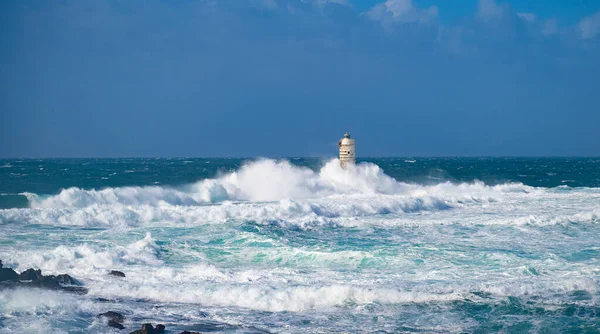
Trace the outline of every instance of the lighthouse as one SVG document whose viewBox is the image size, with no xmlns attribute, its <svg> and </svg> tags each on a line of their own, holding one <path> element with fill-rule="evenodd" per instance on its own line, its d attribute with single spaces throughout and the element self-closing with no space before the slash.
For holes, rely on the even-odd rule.
<svg viewBox="0 0 600 334">
<path fill-rule="evenodd" d="M 339 140 L 338 144 L 339 148 L 339 157 L 340 163 L 343 169 L 350 164 L 355 164 L 355 141 L 347 131 L 343 138 Z"/>
</svg>

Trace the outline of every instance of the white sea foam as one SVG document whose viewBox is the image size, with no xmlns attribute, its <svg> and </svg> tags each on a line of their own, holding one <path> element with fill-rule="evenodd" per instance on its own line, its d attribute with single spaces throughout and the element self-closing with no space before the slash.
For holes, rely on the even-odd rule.
<svg viewBox="0 0 600 334">
<path fill-rule="evenodd" d="M 481 182 L 455 184 L 448 182 L 431 185 L 422 185 L 399 182 L 388 176 L 375 164 L 363 163 L 342 170 L 337 160 L 328 161 L 318 172 L 292 165 L 288 162 L 265 159 L 246 164 L 237 171 L 218 178 L 205 180 L 177 188 L 156 186 L 107 188 L 101 190 L 73 188 L 66 189 L 54 196 L 25 193 L 30 202 L 31 209 L 18 209 L 0 210 L 0 223 L 26 223 L 95 226 L 141 226 L 149 224 L 169 224 L 192 225 L 220 223 L 233 219 L 259 222 L 293 224 L 304 228 L 315 225 L 351 225 L 356 223 L 352 218 L 392 214 L 443 210 L 474 205 L 479 206 L 545 194 L 542 190 L 518 184 L 503 184 L 489 187 Z"/>
<path fill-rule="evenodd" d="M 5 333 L 44 333 L 48 332 L 57 333 L 68 333 L 73 331 L 60 325 L 66 320 L 70 320 L 72 323 L 81 322 L 81 319 L 73 315 L 84 313 L 93 314 L 98 309 L 92 302 L 83 300 L 73 295 L 66 294 L 55 291 L 49 291 L 38 289 L 23 289 L 20 288 L 3 290 L 0 294 L 0 312 L 3 316 L 0 326 L 0 332 Z M 103 326 L 99 331 L 104 331 L 107 326 Z"/>
<path fill-rule="evenodd" d="M 326 200 L 283 200 L 276 202 L 264 203 L 240 202 L 236 203 L 224 202 L 216 205 L 196 206 L 157 206 L 143 205 L 139 206 L 113 205 L 94 205 L 81 208 L 15 209 L 0 211 L 0 223 L 25 223 L 94 226 L 137 226 L 151 223 L 164 224 L 195 225 L 221 223 L 229 220 L 267 222 L 285 222 L 300 225 L 315 223 L 322 224 L 334 223 L 337 218 L 363 217 L 384 214 L 414 212 L 425 210 L 437 210 L 450 208 L 459 203 L 428 196 L 414 197 L 397 197 L 384 195 L 360 196 L 353 198 L 330 198 Z"/>
<path fill-rule="evenodd" d="M 0 237 L 0 260 L 18 271 L 40 267 L 45 274 L 67 273 L 82 281 L 90 293 L 84 297 L 44 291 L 38 302 L 35 291 L 20 289 L 0 294 L 0 316 L 6 328 L 16 332 L 62 331 L 63 319 L 85 319 L 81 324 L 66 323 L 66 328 L 101 332 L 107 325 L 94 317 L 108 305 L 135 315 L 136 319 L 197 323 L 197 309 L 220 310 L 211 313 L 246 324 L 253 315 L 256 324 L 265 324 L 265 311 L 285 313 L 268 315 L 276 323 L 297 323 L 310 318 L 309 326 L 291 327 L 290 331 L 320 328 L 314 315 L 329 314 L 340 319 L 372 319 L 378 313 L 377 329 L 394 328 L 398 316 L 417 328 L 446 333 L 458 323 L 466 326 L 459 331 L 471 331 L 458 304 L 447 302 L 460 300 L 493 305 L 515 297 L 538 307 L 561 308 L 566 302 L 584 306 L 597 305 L 599 289 L 596 240 L 600 211 L 600 190 L 596 188 L 536 188 L 514 183 L 490 186 L 480 182 L 418 185 L 400 182 L 386 175 L 377 165 L 364 163 L 343 171 L 333 159 L 316 172 L 280 161 L 266 159 L 248 163 L 235 172 L 179 187 L 158 186 L 109 188 L 96 190 L 69 188 L 56 195 L 27 194 L 31 208 L 0 210 L 0 225 L 6 234 Z M 452 309 L 453 320 L 423 311 Z M 109 270 L 122 270 L 128 277 L 118 278 L 108 275 Z M 116 302 L 94 302 L 99 296 Z M 326 326 L 337 324 L 328 320 Z"/>
<path fill-rule="evenodd" d="M 536 226 L 553 225 L 561 225 L 573 223 L 596 223 L 600 222 L 600 210 L 592 210 L 585 212 L 577 213 L 572 215 L 560 216 L 555 216 L 531 215 L 515 219 L 514 223 L 518 225 L 532 225 Z"/>
<path fill-rule="evenodd" d="M 15 251 L 9 254 L 1 254 L 5 263 L 12 266 L 18 271 L 23 271 L 29 268 L 37 268 L 42 269 L 44 273 L 55 274 L 67 272 L 67 273 L 89 277 L 101 272 L 105 272 L 109 269 L 120 268 L 127 265 L 161 265 L 163 261 L 159 259 L 160 248 L 148 232 L 143 239 L 134 242 L 125 246 L 105 247 L 100 248 L 85 244 L 70 247 L 62 245 L 50 251 Z"/>
<path fill-rule="evenodd" d="M 209 179 L 178 188 L 152 186 L 146 187 L 132 187 L 110 188 L 99 190 L 86 190 L 78 188 L 63 189 L 58 195 L 44 196 L 24 192 L 33 208 L 51 208 L 84 207 L 94 205 L 112 204 L 135 205 L 194 205 L 219 202 L 227 200 L 260 202 L 290 199 L 312 199 L 340 195 L 396 195 L 414 197 L 435 197 L 440 199 L 459 202 L 463 200 L 489 200 L 509 192 L 528 193 L 536 189 L 520 184 L 507 184 L 495 186 L 487 186 L 481 182 L 454 184 L 447 182 L 429 186 L 424 186 L 399 182 L 385 174 L 377 165 L 370 163 L 362 163 L 345 169 L 341 168 L 337 160 L 332 160 L 327 163 L 317 172 L 304 168 L 295 166 L 286 161 L 278 161 L 266 159 L 246 164 L 237 171 L 216 179 Z"/>
<path fill-rule="evenodd" d="M 345 285 L 280 287 L 271 287 L 248 285 L 171 285 L 165 282 L 161 286 L 145 284 L 140 286 L 124 283 L 117 285 L 108 283 L 95 285 L 90 291 L 91 294 L 102 293 L 103 295 L 156 300 L 216 306 L 232 306 L 264 311 L 276 312 L 287 311 L 298 312 L 316 309 L 324 309 L 354 304 L 360 305 L 374 303 L 390 304 L 407 303 L 419 303 L 457 300 L 463 298 L 459 293 L 442 294 L 404 291 L 381 288 L 368 288 Z"/>
<path fill-rule="evenodd" d="M 545 207 L 556 205 L 556 195 L 552 194 L 537 197 L 535 203 L 519 197 L 482 197 L 448 194 L 429 195 L 425 193 L 413 196 L 391 195 L 337 195 L 319 199 L 293 200 L 284 200 L 273 202 L 224 202 L 210 205 L 192 206 L 161 205 L 157 206 L 145 205 L 92 205 L 84 207 L 20 209 L 12 209 L 0 210 L 0 224 L 42 224 L 95 227 L 177 226 L 193 226 L 224 223 L 231 221 L 289 225 L 305 228 L 327 225 L 332 226 L 407 226 L 456 223 L 459 217 L 462 225 L 528 225 L 537 226 L 576 223 L 595 223 L 599 221 L 600 211 L 591 203 L 582 208 L 570 207 L 564 209 L 556 208 L 552 214 L 548 214 Z M 437 212 L 442 210 L 435 220 L 424 220 L 416 216 L 407 216 L 403 214 L 427 211 Z M 494 213 L 494 215 L 481 215 L 482 212 Z M 451 209 L 461 209 L 455 213 Z"/>
</svg>

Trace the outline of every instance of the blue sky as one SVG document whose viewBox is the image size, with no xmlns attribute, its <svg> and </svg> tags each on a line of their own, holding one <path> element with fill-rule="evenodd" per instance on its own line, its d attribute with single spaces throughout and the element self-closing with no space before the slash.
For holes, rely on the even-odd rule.
<svg viewBox="0 0 600 334">
<path fill-rule="evenodd" d="M 567 24 L 575 24 L 584 17 L 600 10 L 600 1 L 594 0 L 510 0 L 508 1 L 496 1 L 497 4 L 510 6 L 516 12 L 535 14 L 538 18 L 545 19 L 549 19 L 553 18 L 558 19 Z M 453 23 L 469 17 L 476 11 L 479 4 L 477 0 L 413 0 L 412 3 L 417 7 L 423 7 L 436 6 L 439 10 L 438 19 L 444 23 Z M 385 0 L 353 0 L 348 2 L 359 11 L 367 11 L 372 8 L 375 4 L 385 3 Z"/>
<path fill-rule="evenodd" d="M 87 1 L 64 0 L 58 1 L 0 1 L 0 144 L 0 157 L 246 156 L 335 156 L 335 143 L 346 130 L 357 138 L 358 156 L 600 155 L 600 1 L 402 0 L 373 1 L 323 0 L 285 0 Z"/>
</svg>

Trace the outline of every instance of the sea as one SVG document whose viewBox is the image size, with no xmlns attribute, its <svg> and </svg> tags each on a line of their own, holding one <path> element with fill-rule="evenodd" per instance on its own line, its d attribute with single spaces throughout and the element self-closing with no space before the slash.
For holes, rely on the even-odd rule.
<svg viewBox="0 0 600 334">
<path fill-rule="evenodd" d="M 129 333 L 145 323 L 165 324 L 167 333 L 179 333 L 183 330 L 213 333 L 600 333 L 600 158 L 434 158 L 404 157 L 400 158 L 364 158 L 343 170 L 335 158 L 281 158 L 7 159 L 0 160 L 0 261 L 19 272 L 30 268 L 41 269 L 43 274 L 70 274 L 90 290 L 85 294 L 21 287 L 0 290 L 0 333 Z M 124 330 L 112 329 L 99 314 L 111 310 L 125 315 Z M 108 275 L 111 270 L 123 271 L 126 277 Z"/>
</svg>

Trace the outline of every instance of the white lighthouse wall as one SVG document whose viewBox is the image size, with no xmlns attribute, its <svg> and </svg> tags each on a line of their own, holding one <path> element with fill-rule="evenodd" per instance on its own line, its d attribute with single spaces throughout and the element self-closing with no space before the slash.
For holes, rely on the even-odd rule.
<svg viewBox="0 0 600 334">
<path fill-rule="evenodd" d="M 342 165 L 342 166 L 346 166 L 348 164 L 354 164 L 355 162 L 355 140 L 350 138 L 343 138 L 340 143 L 339 159 Z"/>
</svg>

